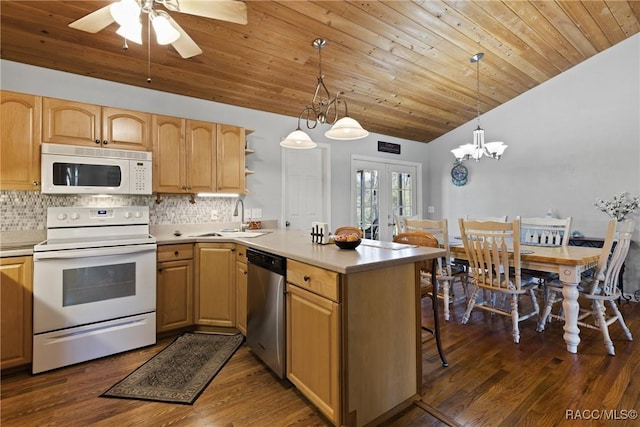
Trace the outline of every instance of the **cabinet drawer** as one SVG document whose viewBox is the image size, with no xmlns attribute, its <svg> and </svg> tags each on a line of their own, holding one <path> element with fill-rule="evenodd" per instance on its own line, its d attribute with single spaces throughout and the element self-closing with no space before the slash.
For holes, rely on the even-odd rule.
<svg viewBox="0 0 640 427">
<path fill-rule="evenodd" d="M 158 246 L 157 251 L 157 261 L 161 262 L 178 260 L 191 259 L 193 258 L 193 244 L 177 244 L 175 245 L 164 245 Z"/>
<path fill-rule="evenodd" d="M 247 257 L 246 250 L 247 252 L 247 247 L 243 245 L 236 245 L 236 260 L 243 263 L 247 264 Z"/>
<path fill-rule="evenodd" d="M 292 260 L 287 260 L 287 281 L 317 294 L 325 297 L 340 303 L 338 290 L 339 278 L 338 273 Z"/>
</svg>

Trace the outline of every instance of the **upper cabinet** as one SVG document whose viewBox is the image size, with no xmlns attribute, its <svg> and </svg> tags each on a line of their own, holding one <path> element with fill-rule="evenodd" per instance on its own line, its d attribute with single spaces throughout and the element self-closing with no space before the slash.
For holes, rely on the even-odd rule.
<svg viewBox="0 0 640 427">
<path fill-rule="evenodd" d="M 71 101 L 51 98 L 43 98 L 42 142 L 105 147 L 109 148 L 148 151 L 151 147 L 151 115 L 146 113 Z"/>
<path fill-rule="evenodd" d="M 243 194 L 245 190 L 245 132 L 243 128 L 232 126 L 168 116 L 152 115 L 153 166 L 153 191 L 157 193 L 236 193 Z"/>
<path fill-rule="evenodd" d="M 153 115 L 152 121 L 153 137 L 153 191 L 160 193 L 184 193 L 215 192 L 216 172 L 216 124 L 212 123 L 185 119 L 169 116 Z"/>
<path fill-rule="evenodd" d="M 40 96 L 4 91 L 0 91 L 0 153 L 0 190 L 40 190 L 40 145 L 42 100 Z"/>
<path fill-rule="evenodd" d="M 217 124 L 217 192 L 230 192 L 242 194 L 245 192 L 245 129 L 233 126 Z"/>
</svg>

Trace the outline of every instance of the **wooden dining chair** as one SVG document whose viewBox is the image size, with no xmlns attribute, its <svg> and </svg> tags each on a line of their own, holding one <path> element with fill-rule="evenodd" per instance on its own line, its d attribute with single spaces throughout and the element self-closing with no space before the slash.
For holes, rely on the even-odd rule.
<svg viewBox="0 0 640 427">
<path fill-rule="evenodd" d="M 578 315 L 578 326 L 602 331 L 605 346 L 610 355 L 615 355 L 615 349 L 609 333 L 608 327 L 617 321 L 620 325 L 627 339 L 632 342 L 632 335 L 625 322 L 616 302 L 622 296 L 618 283 L 620 270 L 629 251 L 634 225 L 634 220 L 619 222 L 611 219 L 608 225 L 606 238 L 596 267 L 593 276 L 584 278 L 578 286 L 579 299 L 590 301 L 590 309 L 580 307 Z M 546 284 L 551 293 L 538 324 L 538 331 L 542 332 L 548 317 L 564 320 L 563 313 L 553 314 L 552 310 L 555 303 L 562 301 L 562 282 L 555 280 Z M 609 305 L 610 312 L 606 311 L 605 303 Z M 615 240 L 615 248 L 611 252 Z"/>
<path fill-rule="evenodd" d="M 438 281 L 436 276 L 437 266 L 437 259 L 433 259 L 422 262 L 420 269 L 420 280 L 421 300 L 426 297 L 431 298 L 434 318 L 434 326 L 433 330 L 423 325 L 421 327 L 435 336 L 436 344 L 443 366 L 448 366 L 448 362 L 444 354 L 441 342 L 437 299 L 438 287 Z M 440 246 L 437 239 L 433 236 L 427 233 L 420 231 L 410 231 L 395 235 L 392 242 L 428 247 L 439 248 Z"/>
<path fill-rule="evenodd" d="M 563 218 L 527 217 L 522 218 L 518 216 L 521 230 L 520 237 L 521 245 L 531 246 L 564 247 L 568 246 L 572 221 L 572 217 Z M 543 286 L 547 282 L 558 279 L 558 273 L 543 272 L 529 269 L 521 269 L 521 275 L 534 278 Z M 549 291 L 544 287 L 544 301 L 548 301 Z"/>
<path fill-rule="evenodd" d="M 519 240 L 520 230 L 520 224 L 518 219 L 511 222 L 477 221 L 466 221 L 460 217 L 459 224 L 462 239 L 469 265 L 471 277 L 472 291 L 467 308 L 462 320 L 463 325 L 467 323 L 474 308 L 478 308 L 494 313 L 511 317 L 513 325 L 513 339 L 516 344 L 520 341 L 519 321 L 520 322 L 538 314 L 540 309 L 533 289 L 538 285 L 533 281 L 523 281 L 521 275 L 520 246 Z M 519 298 L 525 294 L 530 296 L 533 310 L 525 314 L 520 314 Z M 481 301 L 476 301 L 481 290 L 489 291 L 492 298 L 485 298 Z M 500 293 L 509 299 L 509 307 L 505 307 L 497 297 Z"/>
<path fill-rule="evenodd" d="M 359 238 L 363 238 L 363 232 L 360 228 L 353 226 L 342 226 L 340 227 L 339 227 L 335 230 L 334 235 L 347 234 L 351 234 L 353 233 L 358 234 Z"/>
<path fill-rule="evenodd" d="M 414 219 L 404 218 L 404 227 L 405 231 L 421 231 L 429 234 L 433 236 L 437 239 L 440 246 L 446 251 L 446 255 L 438 260 L 436 275 L 438 281 L 442 284 L 441 291 L 437 296 L 443 299 L 444 307 L 444 318 L 447 322 L 450 318 L 450 305 L 454 295 L 453 290 L 454 280 L 459 280 L 462 286 L 465 300 L 467 296 L 467 273 L 466 269 L 453 265 L 451 261 L 450 244 L 448 233 L 448 222 L 446 218 L 438 220 L 418 219 Z"/>
</svg>

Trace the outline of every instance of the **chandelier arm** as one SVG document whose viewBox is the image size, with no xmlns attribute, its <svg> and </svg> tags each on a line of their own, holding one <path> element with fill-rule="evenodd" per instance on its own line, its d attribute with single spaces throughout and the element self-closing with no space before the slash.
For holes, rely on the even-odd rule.
<svg viewBox="0 0 640 427">
<path fill-rule="evenodd" d="M 299 124 L 303 115 L 306 113 L 306 127 L 309 129 L 315 129 L 318 123 L 316 109 L 312 108 L 314 107 L 305 106 L 305 107 L 300 114 L 298 122 Z M 313 114 L 310 113 L 313 112 Z"/>
</svg>

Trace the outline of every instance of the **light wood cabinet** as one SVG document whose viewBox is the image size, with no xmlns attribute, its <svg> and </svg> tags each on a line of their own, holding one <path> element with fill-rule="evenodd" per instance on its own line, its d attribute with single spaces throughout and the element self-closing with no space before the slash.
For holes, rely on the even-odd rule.
<svg viewBox="0 0 640 427">
<path fill-rule="evenodd" d="M 217 127 L 217 192 L 230 192 L 244 194 L 246 189 L 245 182 L 245 132 L 243 128 L 228 125 L 218 124 Z"/>
<path fill-rule="evenodd" d="M 247 302 L 248 270 L 247 257 L 246 252 L 247 248 L 242 245 L 237 245 L 236 250 L 236 326 L 241 333 L 246 336 L 247 330 Z"/>
<path fill-rule="evenodd" d="M 153 191 L 160 193 L 181 193 L 216 192 L 216 124 L 212 123 L 185 119 L 169 116 L 153 115 L 152 119 L 153 139 Z"/>
<path fill-rule="evenodd" d="M 341 339 L 339 327 L 340 314 L 338 300 L 339 278 L 337 273 L 288 259 L 287 272 L 287 377 L 328 419 L 337 424 L 339 420 L 340 406 L 339 352 Z"/>
<path fill-rule="evenodd" d="M 4 91 L 0 91 L 0 181 L 0 190 L 40 190 L 40 150 L 41 128 L 41 114 L 42 100 L 40 96 Z"/>
<path fill-rule="evenodd" d="M 158 247 L 157 256 L 157 302 L 156 313 L 158 333 L 189 326 L 193 324 L 193 244 L 178 244 L 176 245 L 162 245 Z"/>
<path fill-rule="evenodd" d="M 195 287 L 195 324 L 206 326 L 236 327 L 236 265 L 235 244 L 229 243 L 200 243 L 196 245 L 195 258 L 196 278 Z"/>
<path fill-rule="evenodd" d="M 376 269 L 343 274 L 289 259 L 287 265 L 287 377 L 311 403 L 315 406 L 335 425 L 363 426 L 375 424 L 418 399 L 420 394 L 421 364 L 420 347 L 419 263 L 384 266 Z"/>
<path fill-rule="evenodd" d="M 52 98 L 43 98 L 42 138 L 43 142 L 132 150 L 147 151 L 151 149 L 151 115 L 147 113 L 102 106 Z"/>
<path fill-rule="evenodd" d="M 32 294 L 33 270 L 33 264 L 32 257 L 9 257 L 0 259 L 0 300 L 1 304 L 0 311 L 0 332 L 1 336 L 0 359 L 0 369 L 4 369 L 29 364 L 32 360 L 32 322 L 33 298 Z"/>
</svg>

